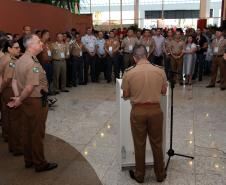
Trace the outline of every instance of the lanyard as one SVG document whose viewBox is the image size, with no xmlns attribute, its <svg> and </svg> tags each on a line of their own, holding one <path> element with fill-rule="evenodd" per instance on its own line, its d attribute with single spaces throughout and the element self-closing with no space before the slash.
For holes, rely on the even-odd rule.
<svg viewBox="0 0 226 185">
<path fill-rule="evenodd" d="M 218 41 L 216 38 L 216 46 L 219 47 L 219 46 L 224 39 L 221 37 Z"/>
</svg>

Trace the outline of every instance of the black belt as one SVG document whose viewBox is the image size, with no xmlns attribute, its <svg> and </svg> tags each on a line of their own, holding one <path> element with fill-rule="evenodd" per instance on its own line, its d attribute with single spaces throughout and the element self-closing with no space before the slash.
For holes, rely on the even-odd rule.
<svg viewBox="0 0 226 185">
<path fill-rule="evenodd" d="M 214 55 L 214 57 L 223 57 L 223 55 Z"/>
<path fill-rule="evenodd" d="M 53 59 L 53 61 L 65 61 L 65 59 L 61 59 L 59 60 Z"/>
<path fill-rule="evenodd" d="M 127 52 L 123 52 L 123 54 L 133 54 L 128 52 Z"/>
</svg>

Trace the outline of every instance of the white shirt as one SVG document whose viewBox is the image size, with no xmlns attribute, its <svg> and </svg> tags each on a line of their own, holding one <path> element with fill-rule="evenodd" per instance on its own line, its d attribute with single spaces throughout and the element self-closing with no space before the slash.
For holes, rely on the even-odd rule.
<svg viewBox="0 0 226 185">
<path fill-rule="evenodd" d="M 92 53 L 93 52 L 95 51 L 95 47 L 96 43 L 97 40 L 95 36 L 91 35 L 90 36 L 86 34 L 86 35 L 81 38 L 81 41 L 88 50 L 88 51 Z"/>
</svg>

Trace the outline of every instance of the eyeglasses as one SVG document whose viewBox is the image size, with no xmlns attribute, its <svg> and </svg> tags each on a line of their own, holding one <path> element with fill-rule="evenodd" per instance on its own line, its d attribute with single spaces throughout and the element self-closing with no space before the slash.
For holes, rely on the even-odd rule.
<svg viewBox="0 0 226 185">
<path fill-rule="evenodd" d="M 15 49 L 20 49 L 19 45 L 18 47 L 11 47 Z"/>
</svg>

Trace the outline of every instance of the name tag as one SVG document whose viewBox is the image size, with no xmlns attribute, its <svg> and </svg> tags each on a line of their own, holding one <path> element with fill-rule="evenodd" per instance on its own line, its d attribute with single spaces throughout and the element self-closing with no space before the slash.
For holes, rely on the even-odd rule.
<svg viewBox="0 0 226 185">
<path fill-rule="evenodd" d="M 219 49 L 218 47 L 214 47 L 214 53 L 218 53 Z"/>
<path fill-rule="evenodd" d="M 70 52 L 68 50 L 67 53 L 68 57 L 70 54 Z"/>
<path fill-rule="evenodd" d="M 61 58 L 65 58 L 65 53 L 63 52 L 60 53 Z"/>
<path fill-rule="evenodd" d="M 149 46 L 146 46 L 146 49 L 149 54 L 150 49 Z"/>
<path fill-rule="evenodd" d="M 113 48 L 111 47 L 109 47 L 109 52 L 112 52 Z"/>
<path fill-rule="evenodd" d="M 47 53 L 50 58 L 52 55 L 50 50 L 48 50 Z"/>
<path fill-rule="evenodd" d="M 129 51 L 132 51 L 133 49 L 133 45 L 129 45 Z"/>
<path fill-rule="evenodd" d="M 80 52 L 80 56 L 81 58 L 83 54 L 81 50 Z"/>
</svg>

